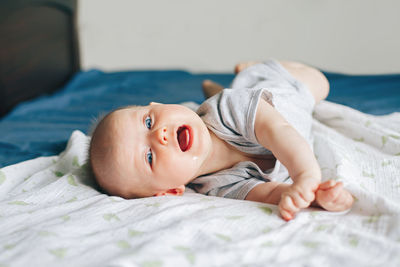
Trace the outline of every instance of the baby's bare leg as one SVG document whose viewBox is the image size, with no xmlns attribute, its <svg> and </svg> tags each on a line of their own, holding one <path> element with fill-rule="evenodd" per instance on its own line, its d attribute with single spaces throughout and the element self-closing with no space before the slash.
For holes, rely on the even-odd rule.
<svg viewBox="0 0 400 267">
<path fill-rule="evenodd" d="M 221 85 L 210 80 L 204 80 L 202 84 L 203 92 L 206 99 L 218 93 L 224 89 L 225 88 Z"/>
<path fill-rule="evenodd" d="M 301 63 L 288 61 L 279 61 L 282 66 L 294 77 L 298 80 L 306 85 L 309 89 L 311 93 L 314 97 L 316 102 L 317 103 L 326 98 L 329 93 L 329 83 L 325 76 L 318 70 L 314 68 Z M 220 92 L 223 88 L 223 86 L 209 80 L 205 80 L 203 83 L 203 91 L 206 98 L 208 98 Z M 235 66 L 234 70 L 236 74 L 249 67 L 256 64 L 261 63 L 256 61 L 245 62 L 239 63 Z"/>
<path fill-rule="evenodd" d="M 235 74 L 237 74 L 243 70 L 253 65 L 258 64 L 261 62 L 254 61 L 250 61 L 248 62 L 242 62 L 237 64 L 234 69 Z"/>
<path fill-rule="evenodd" d="M 316 102 L 317 103 L 327 97 L 329 93 L 329 83 L 326 77 L 318 70 L 314 68 L 301 63 L 288 61 L 280 61 L 280 63 L 284 68 L 288 70 L 291 75 L 301 82 L 307 86 L 314 97 Z"/>
<path fill-rule="evenodd" d="M 204 80 L 202 86 L 204 95 L 206 99 L 218 93 L 225 88 L 221 85 L 210 80 Z M 239 63 L 235 66 L 234 70 L 235 74 L 237 74 L 246 68 L 259 63 L 260 62 L 253 61 L 249 61 L 251 62 L 245 62 Z"/>
<path fill-rule="evenodd" d="M 329 92 L 329 83 L 325 76 L 318 70 L 312 67 L 298 62 L 286 61 L 279 61 L 280 64 L 294 77 L 298 80 L 307 85 L 307 86 L 315 99 L 316 103 L 326 98 Z M 238 63 L 235 67 L 235 73 L 237 74 L 243 70 L 253 65 L 260 63 L 255 61 L 251 61 L 247 62 Z"/>
</svg>

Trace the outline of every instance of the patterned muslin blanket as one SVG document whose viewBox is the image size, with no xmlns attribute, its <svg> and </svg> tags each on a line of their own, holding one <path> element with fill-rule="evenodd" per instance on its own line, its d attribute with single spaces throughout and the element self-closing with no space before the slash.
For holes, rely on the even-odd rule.
<svg viewBox="0 0 400 267">
<path fill-rule="evenodd" d="M 0 266 L 175 266 L 396 266 L 400 266 L 400 112 L 382 116 L 367 115 L 348 107 L 324 101 L 316 106 L 313 116 L 314 151 L 320 164 L 324 179 L 336 179 L 344 182 L 345 186 L 355 197 L 355 204 L 350 211 L 336 213 L 310 208 L 299 213 L 294 221 L 286 222 L 279 217 L 277 206 L 253 202 L 212 197 L 189 192 L 180 197 L 169 196 L 127 200 L 102 194 L 95 190 L 86 166 L 88 137 L 78 131 L 73 132 L 64 152 L 57 156 L 37 158 L 0 169 Z"/>
</svg>

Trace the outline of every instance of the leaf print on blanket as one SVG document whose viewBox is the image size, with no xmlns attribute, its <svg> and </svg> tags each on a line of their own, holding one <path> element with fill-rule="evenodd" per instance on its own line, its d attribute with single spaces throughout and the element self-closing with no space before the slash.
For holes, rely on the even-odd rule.
<svg viewBox="0 0 400 267">
<path fill-rule="evenodd" d="M 53 232 L 47 231 L 40 231 L 39 230 L 38 235 L 44 237 L 52 236 L 56 236 L 57 234 Z"/>
<path fill-rule="evenodd" d="M 303 246 L 313 249 L 317 248 L 320 244 L 319 242 L 309 241 L 304 241 L 303 244 Z"/>
<path fill-rule="evenodd" d="M 143 267 L 160 267 L 164 264 L 163 263 L 162 261 L 148 261 L 144 262 L 140 265 Z"/>
<path fill-rule="evenodd" d="M 52 249 L 48 251 L 56 257 L 60 259 L 64 258 L 66 254 L 67 250 L 66 248 L 60 248 L 56 249 Z"/>
<path fill-rule="evenodd" d="M 59 171 L 55 171 L 54 173 L 57 177 L 61 177 L 64 176 L 64 173 Z"/>
<path fill-rule="evenodd" d="M 387 143 L 388 139 L 388 137 L 386 136 L 382 136 L 381 141 L 382 139 L 382 147 Z"/>
<path fill-rule="evenodd" d="M 77 156 L 74 156 L 72 162 L 72 166 L 79 167 L 80 167 L 79 163 L 78 158 Z"/>
<path fill-rule="evenodd" d="M 376 215 L 371 215 L 368 219 L 364 220 L 364 223 L 370 223 L 368 224 L 373 223 L 374 223 L 378 222 L 381 216 L 380 214 Z"/>
<path fill-rule="evenodd" d="M 357 247 L 359 242 L 358 238 L 354 237 L 350 237 L 349 242 L 350 246 L 355 247 Z"/>
<path fill-rule="evenodd" d="M 217 233 L 215 233 L 215 237 L 216 236 L 221 239 L 228 242 L 232 241 L 232 239 L 228 236 L 223 234 Z"/>
<path fill-rule="evenodd" d="M 18 201 L 18 200 L 16 201 L 8 202 L 9 205 L 17 205 L 24 206 L 29 205 L 29 203 L 22 201 Z"/>
<path fill-rule="evenodd" d="M 73 175 L 69 175 L 67 178 L 67 180 L 69 184 L 74 186 L 78 186 L 78 185 L 75 180 Z"/>
<path fill-rule="evenodd" d="M 272 241 L 267 241 L 263 243 L 262 242 L 261 247 L 273 247 L 274 246 L 274 242 Z"/>
<path fill-rule="evenodd" d="M 173 248 L 179 251 L 183 252 L 186 258 L 189 262 L 189 263 L 193 265 L 195 262 L 195 255 L 191 250 L 189 247 L 181 246 L 177 246 Z"/>
<path fill-rule="evenodd" d="M 271 215 L 273 211 L 272 210 L 270 207 L 260 206 L 257 207 L 260 209 L 265 213 L 269 215 Z"/>
<path fill-rule="evenodd" d="M 7 244 L 3 246 L 4 250 L 9 250 L 13 249 L 16 245 L 17 244 Z"/>
<path fill-rule="evenodd" d="M 75 201 L 77 201 L 77 197 L 76 196 L 72 198 L 69 200 L 65 202 L 67 203 L 71 203 Z"/>
<path fill-rule="evenodd" d="M 315 232 L 319 232 L 328 230 L 328 229 L 332 228 L 332 225 L 322 224 L 318 225 L 314 230 Z"/>
<path fill-rule="evenodd" d="M 119 240 L 117 243 L 117 246 L 122 249 L 127 249 L 132 248 L 131 246 L 127 241 L 123 240 Z"/>
<path fill-rule="evenodd" d="M 116 215 L 113 213 L 106 213 L 108 214 L 103 214 L 103 219 L 107 221 L 110 221 L 114 219 L 115 220 L 120 221 L 120 218 Z"/>
<path fill-rule="evenodd" d="M 70 220 L 70 216 L 69 215 L 65 215 L 60 218 L 65 222 L 69 220 Z"/>
<path fill-rule="evenodd" d="M 128 233 L 129 237 L 133 237 L 138 236 L 143 234 L 144 232 L 139 231 L 130 229 L 129 228 Z"/>
<path fill-rule="evenodd" d="M 364 170 L 363 169 L 362 175 L 365 177 L 371 178 L 375 178 L 375 175 L 373 173 L 369 173 Z"/>
<path fill-rule="evenodd" d="M 6 179 L 6 175 L 4 174 L 5 173 L 0 170 L 0 185 L 3 184 L 3 183 Z"/>
<path fill-rule="evenodd" d="M 226 216 L 225 219 L 232 220 L 237 220 L 242 218 L 245 216 L 236 215 L 238 216 Z"/>
</svg>

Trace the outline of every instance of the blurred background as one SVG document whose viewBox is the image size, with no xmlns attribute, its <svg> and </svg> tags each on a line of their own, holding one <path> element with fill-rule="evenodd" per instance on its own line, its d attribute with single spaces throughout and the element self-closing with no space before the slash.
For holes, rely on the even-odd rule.
<svg viewBox="0 0 400 267">
<path fill-rule="evenodd" d="M 363 112 L 379 115 L 400 111 L 400 1 L 396 0 L 222 0 L 213 1 L 175 0 L 146 0 L 0 0 L 0 167 L 40 156 L 55 155 L 62 151 L 72 131 L 78 129 L 86 133 L 93 117 L 121 106 L 136 104 L 146 105 L 151 101 L 167 103 L 180 103 L 186 101 L 201 103 L 204 99 L 201 89 L 201 82 L 205 79 L 212 79 L 228 87 L 233 77 L 233 67 L 238 62 L 252 60 L 260 61 L 269 58 L 300 61 L 326 71 L 331 87 L 328 100 L 349 106 Z"/>
<path fill-rule="evenodd" d="M 260 61 L 270 58 L 299 61 L 326 71 L 356 75 L 361 74 L 400 74 L 400 1 L 396 0 L 248 0 L 220 0 L 216 1 L 172 0 L 165 1 L 157 0 L 0 0 L 0 117 L 22 101 L 53 92 L 65 85 L 76 72 L 97 69 L 110 72 L 130 70 L 185 70 L 193 73 L 232 74 L 234 65 L 243 61 Z"/>
<path fill-rule="evenodd" d="M 354 74 L 367 74 L 400 73 L 400 0 L 337 0 L 333 1 L 321 0 L 215 0 L 196 1 L 188 0 L 149 1 L 129 0 L 79 0 L 78 5 L 78 22 L 81 69 L 100 68 L 106 70 L 151 69 L 183 69 L 195 72 L 232 72 L 234 64 L 240 61 L 259 60 L 269 58 L 297 60 L 330 71 Z"/>
</svg>

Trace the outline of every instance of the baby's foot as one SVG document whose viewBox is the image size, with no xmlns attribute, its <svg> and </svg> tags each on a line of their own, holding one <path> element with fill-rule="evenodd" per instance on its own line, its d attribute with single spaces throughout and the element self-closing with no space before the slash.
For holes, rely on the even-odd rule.
<svg viewBox="0 0 400 267">
<path fill-rule="evenodd" d="M 315 195 L 317 204 L 326 210 L 331 211 L 343 211 L 349 209 L 352 205 L 354 201 L 353 197 L 347 190 L 343 188 L 343 182 L 337 182 L 334 180 L 328 180 L 328 181 L 321 183 Z"/>
<path fill-rule="evenodd" d="M 210 80 L 204 80 L 202 84 L 203 92 L 205 97 L 208 98 L 218 93 L 224 89 L 225 88 L 221 85 Z"/>
<path fill-rule="evenodd" d="M 250 62 L 245 62 L 239 63 L 235 66 L 234 70 L 235 74 L 237 74 L 243 70 L 253 65 L 260 63 L 261 62 L 252 61 L 248 61 Z"/>
</svg>

